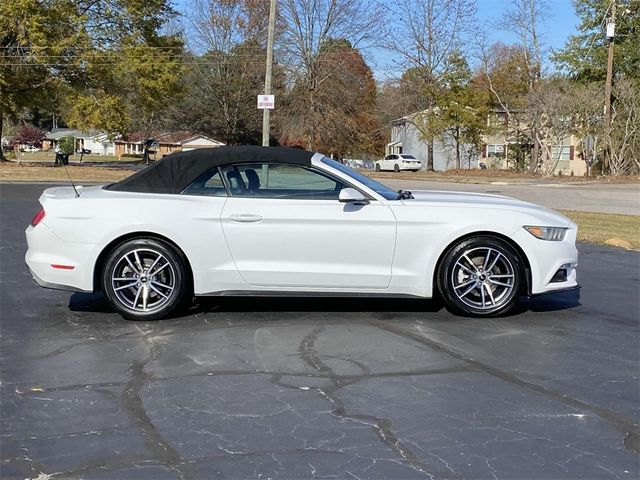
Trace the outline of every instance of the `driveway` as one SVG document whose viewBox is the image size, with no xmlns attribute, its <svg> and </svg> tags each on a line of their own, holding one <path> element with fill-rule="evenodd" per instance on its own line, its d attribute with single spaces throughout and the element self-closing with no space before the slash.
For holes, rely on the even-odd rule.
<svg viewBox="0 0 640 480">
<path fill-rule="evenodd" d="M 102 296 L 43 290 L 34 284 L 23 262 L 25 247 L 23 230 L 37 209 L 38 185 L 1 185 L 0 190 L 1 441 L 2 448 L 1 478 L 66 478 L 125 479 L 310 478 L 609 479 L 639 478 L 639 317 L 640 253 L 580 244 L 579 278 L 583 291 L 539 297 L 526 302 L 514 316 L 497 319 L 455 318 L 438 301 L 373 299 L 208 299 L 180 318 L 156 322 L 129 322 L 110 311 Z"/>
</svg>

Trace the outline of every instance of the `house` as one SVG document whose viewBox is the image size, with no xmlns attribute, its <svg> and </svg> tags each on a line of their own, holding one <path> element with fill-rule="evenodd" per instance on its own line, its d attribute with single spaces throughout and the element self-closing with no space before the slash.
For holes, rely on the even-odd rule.
<svg viewBox="0 0 640 480">
<path fill-rule="evenodd" d="M 3 151 L 9 151 L 13 149 L 12 144 L 13 146 L 13 141 L 15 138 L 15 136 L 4 136 L 0 138 L 0 147 L 1 147 Z"/>
<path fill-rule="evenodd" d="M 93 155 L 115 155 L 115 144 L 113 140 L 109 138 L 109 134 L 103 132 L 99 132 L 92 135 L 84 135 L 77 138 L 78 142 L 76 150 L 83 149 Z"/>
<path fill-rule="evenodd" d="M 472 145 L 461 145 L 461 168 L 477 168 L 482 164 L 489 168 L 504 169 L 514 168 L 515 155 L 514 150 L 520 148 L 521 152 L 530 155 L 531 145 L 523 144 L 518 138 L 509 124 L 506 112 L 496 109 L 488 114 L 487 123 L 492 133 L 483 135 L 483 143 L 478 156 Z M 423 169 L 426 165 L 428 147 L 418 126 L 420 111 L 390 122 L 391 130 L 391 138 L 386 147 L 385 155 L 402 153 L 411 154 L 423 161 Z M 565 175 L 583 176 L 586 171 L 586 164 L 582 158 L 576 154 L 576 146 L 579 140 L 571 134 L 551 148 L 551 158 L 558 161 L 555 171 Z M 434 170 L 447 170 L 455 168 L 455 144 L 452 139 L 434 141 Z M 546 151 L 542 155 L 549 155 Z"/>
<path fill-rule="evenodd" d="M 108 133 L 93 129 L 85 131 L 77 129 L 63 128 L 55 128 L 45 136 L 42 147 L 45 152 L 54 148 L 56 143 L 62 138 L 67 137 L 73 137 L 75 142 L 75 151 L 80 151 L 83 149 L 89 153 L 96 155 L 115 155 L 115 144 L 109 137 Z"/>
<path fill-rule="evenodd" d="M 42 151 L 48 151 L 54 149 L 57 142 L 62 138 L 71 136 L 71 137 L 75 138 L 82 135 L 82 131 L 77 129 L 65 128 L 53 128 L 45 137 L 42 142 Z"/>
<path fill-rule="evenodd" d="M 419 117 L 421 112 L 416 113 L 391 121 L 391 138 L 385 149 L 385 155 L 405 153 L 410 154 L 422 161 L 423 169 L 427 167 L 428 144 L 423 138 L 423 134 L 419 127 L 420 121 Z M 456 159 L 455 144 L 452 139 L 448 138 L 444 140 L 435 140 L 433 156 L 435 170 L 442 171 L 456 168 Z M 474 149 L 469 145 L 461 145 L 461 168 L 478 168 L 478 159 Z"/>
<path fill-rule="evenodd" d="M 144 154 L 145 142 L 150 146 L 148 150 L 151 157 L 156 160 L 176 151 L 186 151 L 201 148 L 207 148 L 223 146 L 225 144 L 218 141 L 202 135 L 187 131 L 175 131 L 146 135 L 140 132 L 135 132 L 124 137 L 115 140 L 115 153 L 118 157 L 127 156 L 141 156 Z"/>
<path fill-rule="evenodd" d="M 480 155 L 480 161 L 490 168 L 507 169 L 513 168 L 517 150 L 528 153 L 533 147 L 532 145 L 524 144 L 517 137 L 515 130 L 509 123 L 509 117 L 505 110 L 495 109 L 487 116 L 487 124 L 493 132 L 483 136 L 483 144 Z M 585 175 L 587 167 L 585 161 L 575 152 L 579 141 L 575 135 L 568 135 L 551 148 L 550 156 L 553 162 L 558 161 L 555 171 L 565 175 L 572 175 L 581 176 Z M 541 151 L 541 155 L 549 157 L 549 153 Z M 516 116 L 520 113 L 516 112 L 511 115 Z"/>
</svg>

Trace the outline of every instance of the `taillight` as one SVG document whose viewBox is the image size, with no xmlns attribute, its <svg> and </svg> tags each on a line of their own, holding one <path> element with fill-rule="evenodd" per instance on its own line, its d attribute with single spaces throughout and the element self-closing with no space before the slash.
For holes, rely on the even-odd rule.
<svg viewBox="0 0 640 480">
<path fill-rule="evenodd" d="M 44 218 L 45 216 L 45 212 L 43 208 L 41 208 L 31 221 L 31 226 L 34 227 L 38 225 Z"/>
</svg>

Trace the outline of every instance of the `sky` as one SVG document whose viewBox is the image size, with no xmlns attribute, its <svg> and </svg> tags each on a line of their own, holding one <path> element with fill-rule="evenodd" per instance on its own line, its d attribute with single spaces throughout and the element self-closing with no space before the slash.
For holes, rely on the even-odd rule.
<svg viewBox="0 0 640 480">
<path fill-rule="evenodd" d="M 558 49 L 564 46 L 569 36 L 574 33 L 578 24 L 578 20 L 571 0 L 546 0 L 548 7 L 547 13 L 542 30 L 542 38 L 546 47 L 552 49 Z M 484 28 L 489 35 L 489 41 L 501 41 L 508 44 L 517 41 L 513 34 L 491 26 L 497 25 L 502 16 L 511 4 L 511 0 L 476 0 L 479 20 L 478 28 Z M 399 76 L 395 70 L 392 60 L 393 54 L 381 49 L 375 49 L 370 52 L 365 52 L 367 59 L 371 64 L 375 77 L 381 80 Z M 183 10 L 190 0 L 173 0 L 179 10 Z"/>
<path fill-rule="evenodd" d="M 545 21 L 543 33 L 547 44 L 553 48 L 559 48 L 564 46 L 565 42 L 569 35 L 575 31 L 578 21 L 571 0 L 546 0 L 549 7 L 547 17 Z M 480 20 L 489 23 L 493 20 L 499 19 L 503 12 L 509 7 L 510 0 L 476 0 L 478 5 L 478 13 Z M 493 39 L 507 42 L 516 40 L 506 32 L 495 31 Z"/>
<path fill-rule="evenodd" d="M 542 39 L 547 49 L 558 49 L 564 46 L 569 36 L 575 33 L 579 21 L 571 0 L 546 0 L 548 8 L 546 17 L 542 26 Z M 497 27 L 503 15 L 509 8 L 512 0 L 477 0 L 477 12 L 479 23 L 478 28 L 484 28 L 489 35 L 491 43 L 499 41 L 507 44 L 514 43 L 518 40 L 513 33 L 501 30 Z M 377 79 L 383 80 L 399 76 L 394 70 L 391 59 L 392 54 L 383 50 L 376 50 L 371 53 L 370 58 L 373 64 L 374 73 Z"/>
</svg>

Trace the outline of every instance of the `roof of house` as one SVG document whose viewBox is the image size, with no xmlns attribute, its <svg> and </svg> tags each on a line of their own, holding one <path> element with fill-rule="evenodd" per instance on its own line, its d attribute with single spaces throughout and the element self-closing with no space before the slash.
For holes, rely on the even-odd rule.
<svg viewBox="0 0 640 480">
<path fill-rule="evenodd" d="M 160 144 L 180 145 L 184 143 L 198 138 L 202 138 L 218 144 L 223 145 L 223 143 L 206 136 L 189 131 L 156 132 L 149 134 L 137 131 L 139 132 L 133 132 L 122 138 L 117 139 L 116 142 L 121 143 L 130 143 L 141 144 L 149 139 L 153 139 Z"/>
<path fill-rule="evenodd" d="M 206 148 L 176 152 L 165 157 L 161 160 L 121 181 L 104 188 L 111 190 L 150 193 L 179 193 L 194 181 L 201 175 L 216 167 L 236 163 L 263 162 L 293 164 L 305 166 L 310 166 L 312 157 L 315 153 L 295 148 L 250 146 L 222 146 L 224 147 Z"/>
<path fill-rule="evenodd" d="M 58 140 L 62 138 L 70 136 L 76 138 L 90 138 L 100 136 L 107 135 L 106 132 L 101 131 L 96 129 L 90 129 L 86 130 L 67 128 L 53 128 L 45 137 L 45 139 L 50 140 Z"/>
</svg>

